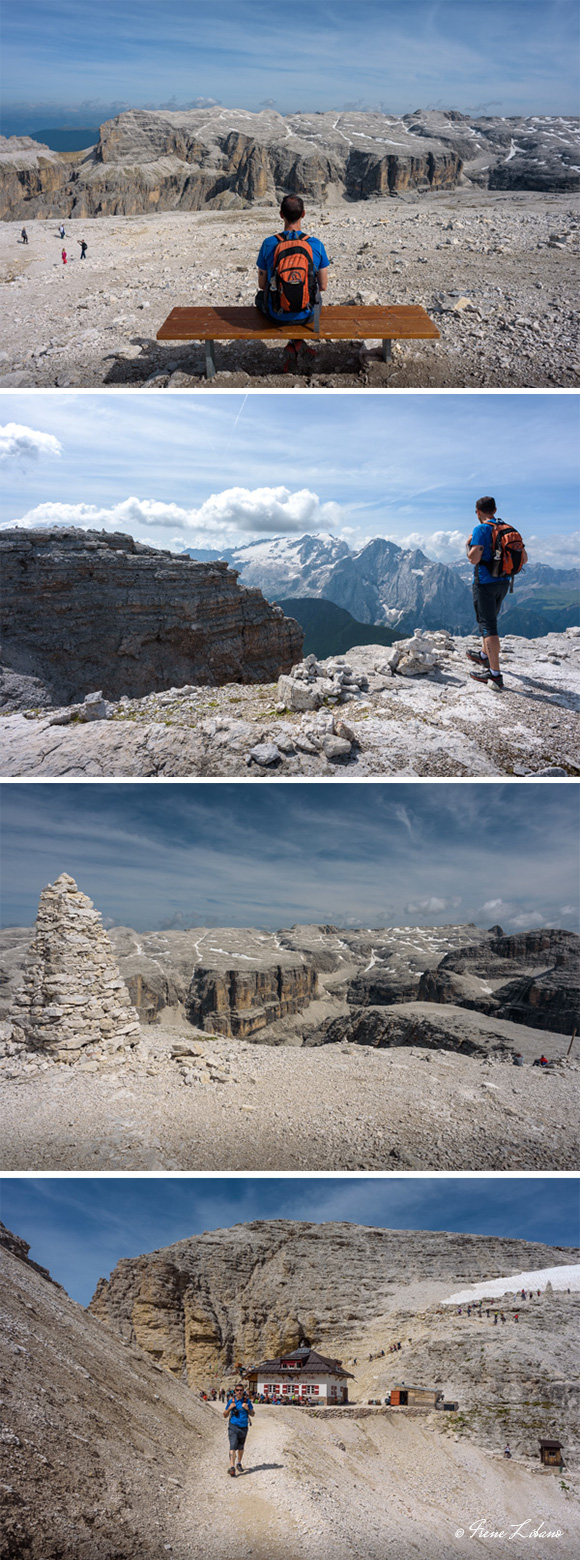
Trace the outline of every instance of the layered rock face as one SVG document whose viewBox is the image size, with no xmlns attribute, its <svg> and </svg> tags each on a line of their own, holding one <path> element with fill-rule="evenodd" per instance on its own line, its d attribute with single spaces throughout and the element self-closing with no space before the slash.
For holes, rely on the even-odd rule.
<svg viewBox="0 0 580 1560">
<path fill-rule="evenodd" d="M 205 564 L 149 547 L 126 535 L 57 528 L 37 531 L 7 530 L 0 535 L 3 614 L 3 668 L 8 682 L 4 700 L 13 708 L 35 706 L 41 688 L 45 702 L 62 705 L 83 698 L 97 687 L 110 699 L 138 696 L 176 686 L 268 682 L 290 668 L 302 649 L 303 633 L 298 624 L 266 601 L 258 589 L 247 589 L 237 584 L 237 573 L 221 562 Z"/>
<path fill-rule="evenodd" d="M 446 955 L 436 970 L 426 971 L 420 982 L 419 1000 L 470 1008 L 534 1028 L 568 1034 L 580 1026 L 580 939 L 572 932 L 546 929 L 514 935 L 497 937 L 484 946 L 470 947 Z"/>
<path fill-rule="evenodd" d="M 316 972 L 304 963 L 283 959 L 268 967 L 247 969 L 240 965 L 217 970 L 200 967 L 194 973 L 186 1000 L 186 1013 L 192 1023 L 209 1032 L 242 1038 L 250 1036 L 287 1015 L 301 1011 L 315 997 L 317 984 Z"/>
<path fill-rule="evenodd" d="M 110 942 L 91 900 L 79 891 L 73 878 L 64 872 L 42 892 L 33 940 L 29 950 L 23 985 L 15 994 L 13 1016 L 16 1033 L 21 1030 L 28 1045 L 73 1060 L 87 1047 L 103 1046 L 115 1050 L 134 1043 L 139 1035 L 139 1020 L 119 971 Z"/>
<path fill-rule="evenodd" d="M 303 1343 L 328 1347 L 335 1338 L 355 1337 L 358 1328 L 391 1311 L 403 1285 L 424 1281 L 468 1281 L 557 1264 L 553 1246 L 492 1237 L 365 1228 L 347 1223 L 311 1224 L 303 1221 L 258 1221 L 193 1237 L 153 1253 L 119 1261 L 109 1280 L 101 1279 L 88 1309 L 123 1339 L 134 1341 L 166 1369 L 193 1385 L 206 1381 L 211 1370 L 228 1371 L 240 1360 L 246 1366 L 259 1358 L 274 1357 Z M 564 1254 L 561 1262 L 578 1260 L 573 1254 Z"/>
<path fill-rule="evenodd" d="M 409 189 L 446 189 L 467 181 L 487 187 L 570 191 L 578 187 L 577 123 L 573 118 L 523 117 L 472 119 L 455 111 L 418 111 L 403 117 L 361 112 L 298 114 L 284 117 L 269 109 L 257 114 L 217 107 L 188 111 L 127 111 L 101 126 L 98 146 L 66 158 L 27 138 L 1 138 L 0 165 L 3 171 L 2 217 L 17 220 L 39 215 L 84 217 L 139 213 L 172 209 L 236 209 L 257 202 L 269 203 L 294 190 L 311 200 L 325 201 L 333 190 L 354 200 L 393 195 Z"/>
</svg>

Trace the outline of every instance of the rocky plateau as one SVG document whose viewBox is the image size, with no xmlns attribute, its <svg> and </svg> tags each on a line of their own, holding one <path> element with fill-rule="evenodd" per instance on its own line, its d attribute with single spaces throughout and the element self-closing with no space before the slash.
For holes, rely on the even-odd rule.
<svg viewBox="0 0 580 1560">
<path fill-rule="evenodd" d="M 256 260 L 263 238 L 279 228 L 277 204 L 235 204 L 231 209 L 161 210 L 152 201 L 139 216 L 65 217 L 67 264 L 62 265 L 58 219 L 26 213 L 27 246 L 20 241 L 22 218 L 0 222 L 0 280 L 5 302 L 0 348 L 0 387 L 129 386 L 136 389 L 311 388 L 476 388 L 577 386 L 580 372 L 577 278 L 580 227 L 577 198 L 571 194 L 483 188 L 468 182 L 465 186 L 402 190 L 396 199 L 353 200 L 337 196 L 327 204 L 308 200 L 306 218 L 310 232 L 320 232 L 331 261 L 327 299 L 330 304 L 421 304 L 438 326 L 440 340 L 395 342 L 391 362 L 383 362 L 379 342 L 321 342 L 312 360 L 300 354 L 295 373 L 283 372 L 283 341 L 217 342 L 215 379 L 206 380 L 203 344 L 157 342 L 156 335 L 173 306 L 252 304 L 256 286 Z M 94 165 L 98 176 L 124 180 L 121 164 Z M 37 154 L 25 149 L 14 156 L 24 158 L 26 178 Z M 60 173 L 58 154 L 47 154 L 46 168 Z M 86 259 L 80 262 L 80 240 L 89 244 Z M 53 200 L 60 219 L 60 199 Z"/>
<path fill-rule="evenodd" d="M 390 646 L 365 644 L 319 662 L 313 654 L 281 675 L 277 683 L 184 686 L 137 698 L 103 699 L 101 683 L 80 706 L 42 707 L 44 681 L 6 678 L 4 707 L 0 712 L 1 771 L 4 775 L 93 776 L 244 776 L 256 779 L 301 776 L 353 778 L 366 775 L 475 776 L 501 775 L 574 776 L 580 773 L 580 628 L 574 627 L 535 640 L 507 634 L 502 640 L 503 693 L 473 683 L 466 654 L 481 641 L 442 630 L 418 631 Z M 277 633 L 293 635 L 292 619 L 279 618 Z"/>
<path fill-rule="evenodd" d="M 330 926 L 296 926 L 276 934 L 228 928 L 138 933 L 123 927 L 101 933 L 91 904 L 65 873 L 42 895 L 37 930 L 10 928 L 0 935 L 3 949 L 0 1075 L 4 1100 L 5 1167 L 206 1169 L 573 1167 L 577 1162 L 577 1073 L 573 1032 L 577 1024 L 578 940 L 572 933 L 545 930 L 507 938 L 497 926 L 486 932 L 474 926 L 345 930 Z M 106 975 L 114 996 L 99 1004 L 98 978 L 104 937 Z M 64 932 L 64 949 L 72 911 L 76 917 L 73 959 L 58 954 Z M 48 940 L 43 929 L 55 900 L 60 920 Z M 547 1065 L 533 1067 L 541 1053 Z"/>
<path fill-rule="evenodd" d="M 578 1262 L 578 1251 L 495 1237 L 274 1220 L 208 1232 L 141 1257 L 122 1259 L 86 1311 L 27 1258 L 27 1244 L 0 1229 L 3 1377 L 3 1525 L 9 1555 L 28 1560 L 160 1560 L 169 1552 L 179 1560 L 226 1559 L 258 1553 L 260 1560 L 381 1560 L 389 1552 L 410 1560 L 428 1547 L 435 1560 L 469 1554 L 471 1510 L 497 1512 L 509 1526 L 532 1519 L 541 1531 L 558 1530 L 558 1553 L 571 1560 L 577 1535 L 578 1481 L 576 1366 L 578 1295 L 546 1286 L 520 1305 L 516 1324 L 512 1273 Z M 200 1401 L 199 1387 L 229 1382 L 234 1361 L 310 1334 L 351 1369 L 351 1409 L 323 1412 L 258 1406 L 244 1461 L 248 1476 L 232 1487 L 226 1476 L 226 1438 L 220 1406 Z M 456 1413 L 368 1408 L 400 1375 L 440 1389 L 460 1404 Z M 457 1285 L 505 1275 L 504 1325 L 445 1303 Z M 564 1443 L 565 1475 L 539 1468 L 538 1440 L 554 1434 Z M 497 1539 L 478 1539 L 483 1554 L 496 1553 Z M 506 1437 L 512 1446 L 511 1464 L 501 1457 Z M 388 1351 L 402 1339 L 395 1363 Z"/>
</svg>

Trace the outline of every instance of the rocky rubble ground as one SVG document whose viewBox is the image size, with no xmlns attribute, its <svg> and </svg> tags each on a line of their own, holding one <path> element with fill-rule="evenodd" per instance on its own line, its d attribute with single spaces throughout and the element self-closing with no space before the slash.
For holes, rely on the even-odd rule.
<svg viewBox="0 0 580 1560">
<path fill-rule="evenodd" d="M 282 373 L 282 343 L 217 343 L 217 375 L 210 383 L 205 378 L 203 345 L 156 342 L 156 334 L 173 306 L 253 303 L 256 281 L 255 261 L 264 235 L 276 230 L 279 219 L 276 205 L 229 212 L 170 212 L 133 217 L 66 220 L 67 267 L 62 266 L 58 223 L 51 218 L 28 221 L 29 246 L 19 244 L 21 221 L 0 223 L 0 273 L 5 285 L 4 323 L 0 340 L 0 386 L 82 386 L 123 385 L 135 388 L 322 387 L 531 387 L 576 386 L 580 369 L 576 275 L 580 228 L 576 199 L 568 195 L 464 189 L 429 193 L 407 192 L 398 198 L 307 206 L 307 225 L 322 236 L 331 261 L 328 303 L 422 304 L 440 329 L 441 341 L 395 343 L 390 364 L 368 354 L 378 343 L 321 343 L 314 364 L 302 358 L 294 375 Z M 80 263 L 79 239 L 88 241 L 88 258 Z"/>
<path fill-rule="evenodd" d="M 465 652 L 480 642 L 441 631 L 417 634 L 391 647 L 364 645 L 320 663 L 310 657 L 277 683 L 259 686 L 186 687 L 106 705 L 102 718 L 88 721 L 70 706 L 48 712 L 40 708 L 0 716 L 3 775 L 134 775 L 287 777 L 295 775 L 350 778 L 369 775 L 478 776 L 510 774 L 554 777 L 578 774 L 580 740 L 579 703 L 580 628 L 534 640 L 508 635 L 502 641 L 503 692 L 472 683 Z"/>
<path fill-rule="evenodd" d="M 140 1044 L 109 1057 L 87 1051 L 86 1059 L 72 1066 L 3 1042 L 4 1058 L 0 1069 L 3 1125 L 2 1167 L 6 1170 L 144 1170 L 457 1170 L 576 1169 L 578 1161 L 578 1060 L 564 1058 L 569 1039 L 534 1031 L 534 1045 L 555 1058 L 553 1067 L 515 1069 L 506 1055 L 471 1056 L 414 1045 L 385 1049 L 345 1042 L 313 1049 L 264 1046 L 157 1026 L 141 1030 Z"/>
</svg>

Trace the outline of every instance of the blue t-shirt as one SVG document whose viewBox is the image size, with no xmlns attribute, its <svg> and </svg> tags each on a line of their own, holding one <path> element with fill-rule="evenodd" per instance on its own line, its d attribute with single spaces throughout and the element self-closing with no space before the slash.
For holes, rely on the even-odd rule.
<svg viewBox="0 0 580 1560">
<path fill-rule="evenodd" d="M 234 1397 L 230 1397 L 226 1406 L 226 1411 L 232 1401 L 234 1405 L 230 1418 L 230 1423 L 241 1428 L 247 1428 L 248 1426 L 250 1417 L 247 1405 L 243 1400 L 239 1400 Z"/>
<path fill-rule="evenodd" d="M 299 230 L 292 229 L 284 231 L 284 238 L 293 238 L 308 237 L 312 250 L 315 273 L 328 267 L 330 263 L 322 241 Z M 266 271 L 269 283 L 273 270 L 273 259 L 279 240 L 279 235 L 274 235 L 265 239 L 261 247 L 257 261 L 257 266 L 260 270 Z M 308 319 L 312 312 L 311 308 L 295 313 L 278 314 L 272 309 L 268 300 L 269 313 L 276 319 L 298 322 Z"/>
<path fill-rule="evenodd" d="M 483 546 L 482 557 L 477 568 L 477 578 L 481 584 L 498 584 L 498 577 L 491 574 L 488 566 L 492 561 L 492 525 L 478 522 L 473 529 L 471 540 L 471 546 Z"/>
</svg>

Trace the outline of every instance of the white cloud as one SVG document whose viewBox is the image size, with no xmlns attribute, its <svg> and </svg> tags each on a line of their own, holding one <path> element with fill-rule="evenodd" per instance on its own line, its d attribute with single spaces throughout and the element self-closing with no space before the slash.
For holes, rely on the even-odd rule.
<svg viewBox="0 0 580 1560">
<path fill-rule="evenodd" d="M 50 502 L 39 505 L 11 524 L 27 529 L 43 526 L 69 525 L 86 529 L 125 530 L 136 536 L 142 530 L 170 528 L 174 533 L 182 532 L 187 542 L 203 545 L 208 541 L 222 542 L 241 533 L 246 535 L 301 534 L 335 527 L 341 518 L 340 506 L 332 502 L 323 504 L 318 495 L 307 489 L 292 492 L 286 487 L 248 489 L 236 486 L 212 495 L 198 508 L 187 509 L 173 503 L 129 497 L 108 508 L 85 503 L 69 504 Z M 172 545 L 178 545 L 179 537 L 174 535 Z"/>
<path fill-rule="evenodd" d="M 63 448 L 59 440 L 53 435 L 15 423 L 8 423 L 0 427 L 0 460 L 4 463 L 11 461 L 36 460 L 45 455 L 55 458 L 60 457 Z"/>
<path fill-rule="evenodd" d="M 561 908 L 560 913 L 564 915 L 572 915 L 576 913 L 578 907 L 573 905 L 566 905 Z"/>
<path fill-rule="evenodd" d="M 528 929 L 533 926 L 544 926 L 546 923 L 546 917 L 538 912 L 527 912 L 514 915 L 508 917 L 508 924 L 518 929 Z"/>
<path fill-rule="evenodd" d="M 486 912 L 507 907 L 501 899 L 497 899 L 486 902 L 482 907 L 482 910 Z"/>
<path fill-rule="evenodd" d="M 530 563 L 543 563 L 559 569 L 569 569 L 580 565 L 580 540 L 578 532 L 572 532 L 568 534 L 556 534 L 546 537 L 540 537 L 532 535 L 528 537 L 524 535 Z"/>
<path fill-rule="evenodd" d="M 394 542 L 404 549 L 414 550 L 421 550 L 432 560 L 450 564 L 465 559 L 465 545 L 468 532 L 439 530 L 430 534 L 417 532 L 413 532 L 404 537 L 392 535 L 385 538 Z"/>
<path fill-rule="evenodd" d="M 438 913 L 449 908 L 457 908 L 461 903 L 461 898 L 443 899 L 435 897 L 428 897 L 415 900 L 410 902 L 405 905 L 405 911 L 409 913 L 425 912 L 434 913 Z"/>
</svg>

